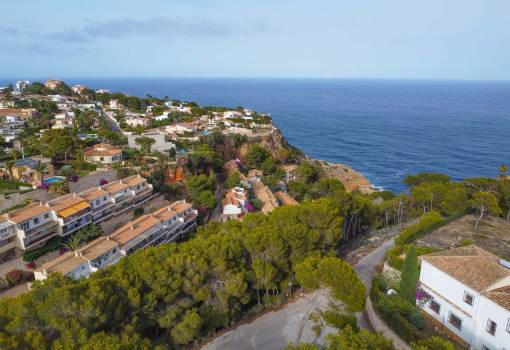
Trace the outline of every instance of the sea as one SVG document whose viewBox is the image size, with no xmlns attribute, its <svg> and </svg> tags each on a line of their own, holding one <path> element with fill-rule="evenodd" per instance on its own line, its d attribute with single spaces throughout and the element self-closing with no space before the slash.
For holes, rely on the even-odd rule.
<svg viewBox="0 0 510 350">
<path fill-rule="evenodd" d="M 308 79 L 206 79 L 84 78 L 80 79 L 64 79 L 71 84 L 80 83 L 92 88 L 103 88 L 142 97 L 148 95 L 196 102 L 200 105 L 242 106 L 264 113 L 269 113 L 290 143 L 298 147 L 313 158 L 347 164 L 364 175 L 375 185 L 391 191 L 400 192 L 407 190 L 401 180 L 407 175 L 426 171 L 446 173 L 456 180 L 479 176 L 496 177 L 501 164 L 510 165 L 510 81 L 380 80 Z"/>
</svg>

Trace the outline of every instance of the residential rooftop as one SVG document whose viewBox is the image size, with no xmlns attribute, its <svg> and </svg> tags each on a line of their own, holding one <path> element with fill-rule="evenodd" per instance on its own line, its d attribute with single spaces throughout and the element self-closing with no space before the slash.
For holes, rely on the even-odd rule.
<svg viewBox="0 0 510 350">
<path fill-rule="evenodd" d="M 423 261 L 425 261 L 491 300 L 510 311 L 510 270 L 500 264 L 500 258 L 493 254 L 475 245 L 471 245 L 428 254 L 419 257 Z"/>
<path fill-rule="evenodd" d="M 144 215 L 128 223 L 117 230 L 110 235 L 111 239 L 115 240 L 117 242 L 122 245 L 127 243 L 151 228 L 161 223 L 161 221 L 149 214 L 148 215 Z"/>
<path fill-rule="evenodd" d="M 21 223 L 41 214 L 51 211 L 48 207 L 41 202 L 34 202 L 20 209 L 14 210 L 4 215 L 9 220 L 17 224 Z"/>
</svg>

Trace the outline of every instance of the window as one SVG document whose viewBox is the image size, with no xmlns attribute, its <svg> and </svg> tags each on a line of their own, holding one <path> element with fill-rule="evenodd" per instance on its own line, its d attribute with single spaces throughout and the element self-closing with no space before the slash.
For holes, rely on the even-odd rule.
<svg viewBox="0 0 510 350">
<path fill-rule="evenodd" d="M 429 308 L 437 314 L 439 315 L 440 313 L 440 309 L 441 307 L 439 303 L 438 303 L 434 300 L 430 300 L 429 304 Z"/>
<path fill-rule="evenodd" d="M 462 320 L 458 317 L 452 313 L 450 312 L 449 314 L 448 321 L 450 324 L 459 330 L 461 330 L 462 326 Z"/>
<path fill-rule="evenodd" d="M 100 204 L 100 200 L 96 200 L 96 205 L 98 206 Z"/>
<path fill-rule="evenodd" d="M 471 293 L 465 292 L 464 293 L 464 297 L 463 299 L 466 304 L 467 302 L 467 304 L 472 306 L 473 304 L 474 299 L 473 295 L 469 294 Z"/>
<path fill-rule="evenodd" d="M 488 319 L 486 329 L 487 333 L 488 333 L 494 336 L 496 332 L 497 324 L 493 321 L 492 320 Z"/>
<path fill-rule="evenodd" d="M 107 197 L 105 195 L 103 198 L 103 201 L 106 201 L 107 199 Z"/>
<path fill-rule="evenodd" d="M 48 219 L 49 217 L 49 213 L 45 213 L 44 216 L 45 219 Z"/>
<path fill-rule="evenodd" d="M 100 157 L 100 161 L 104 161 L 104 157 Z"/>
<path fill-rule="evenodd" d="M 29 222 L 25 222 L 19 225 L 19 226 L 22 230 L 26 230 L 30 227 Z"/>
<path fill-rule="evenodd" d="M 39 222 L 39 218 L 35 218 L 33 219 L 34 225 L 37 225 Z"/>
<path fill-rule="evenodd" d="M 509 317 L 507 324 L 507 326 L 506 330 L 509 334 L 510 332 L 510 319 Z"/>
</svg>

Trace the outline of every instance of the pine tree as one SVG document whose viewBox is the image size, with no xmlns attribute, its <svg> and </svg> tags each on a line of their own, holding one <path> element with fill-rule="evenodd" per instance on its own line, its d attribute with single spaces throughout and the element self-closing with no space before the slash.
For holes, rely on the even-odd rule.
<svg viewBox="0 0 510 350">
<path fill-rule="evenodd" d="M 400 295 L 405 299 L 414 304 L 416 300 L 416 288 L 419 277 L 419 269 L 416 249 L 414 245 L 411 245 L 408 250 L 404 263 L 401 277 L 400 286 Z"/>
</svg>

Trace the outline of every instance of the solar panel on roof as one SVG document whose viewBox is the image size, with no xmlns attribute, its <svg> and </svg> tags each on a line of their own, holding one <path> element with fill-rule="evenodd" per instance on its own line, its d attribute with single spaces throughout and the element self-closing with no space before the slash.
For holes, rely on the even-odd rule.
<svg viewBox="0 0 510 350">
<path fill-rule="evenodd" d="M 17 161 L 16 164 L 19 168 L 19 166 L 23 166 L 31 168 L 34 168 L 37 164 L 38 162 L 35 160 L 29 157 L 25 158 L 24 158 Z"/>
</svg>

